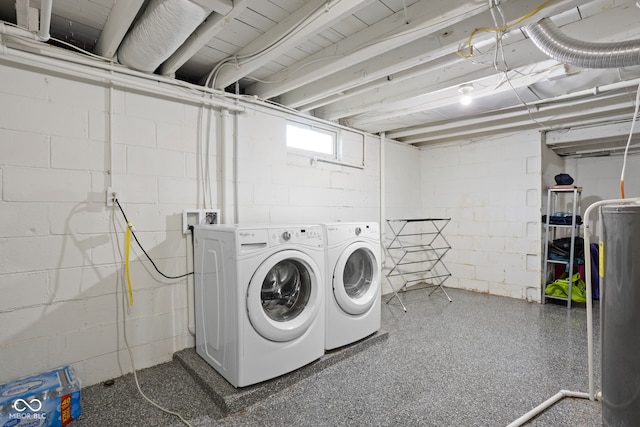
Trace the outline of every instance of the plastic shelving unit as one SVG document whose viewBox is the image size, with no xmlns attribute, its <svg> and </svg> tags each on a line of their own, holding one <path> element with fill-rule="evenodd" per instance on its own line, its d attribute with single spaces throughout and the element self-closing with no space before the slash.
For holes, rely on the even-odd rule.
<svg viewBox="0 0 640 427">
<path fill-rule="evenodd" d="M 400 219 L 386 220 L 387 224 L 393 235 L 392 239 L 385 249 L 393 265 L 385 276 L 395 294 L 386 302 L 389 303 L 395 296 L 399 301 L 406 313 L 407 309 L 390 279 L 394 277 L 400 277 L 402 285 L 398 290 L 407 290 L 407 285 L 416 284 L 411 290 L 429 287 L 435 287 L 429 295 L 439 289 L 443 291 L 449 301 L 452 301 L 442 285 L 451 275 L 443 261 L 443 257 L 452 248 L 441 232 L 452 219 L 448 218 L 425 218 L 421 219 Z M 418 286 L 422 283 L 426 286 Z"/>
</svg>

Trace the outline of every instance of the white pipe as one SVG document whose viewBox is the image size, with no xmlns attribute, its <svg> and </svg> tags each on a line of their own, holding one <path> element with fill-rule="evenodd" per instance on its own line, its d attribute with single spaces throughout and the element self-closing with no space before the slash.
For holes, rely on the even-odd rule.
<svg viewBox="0 0 640 427">
<path fill-rule="evenodd" d="M 380 178 L 379 182 L 380 188 L 380 214 L 379 212 L 380 220 L 379 224 L 380 232 L 380 241 L 382 257 L 382 263 L 381 268 L 383 269 L 386 264 L 386 251 L 385 253 L 384 248 L 386 237 L 386 223 L 385 219 L 386 215 L 385 204 L 386 204 L 385 189 L 386 186 L 385 181 L 386 177 L 385 172 L 386 161 L 385 157 L 386 153 L 386 133 L 381 131 L 380 138 L 380 146 L 379 155 L 380 159 L 379 163 L 380 171 Z"/>
<path fill-rule="evenodd" d="M 515 427 L 520 426 L 541 413 L 559 401 L 566 397 L 589 399 L 589 394 L 585 393 L 569 391 L 570 390 L 562 390 L 544 402 L 511 423 L 505 427 Z"/>
<path fill-rule="evenodd" d="M 109 150 L 110 148 L 109 157 L 110 155 L 109 164 L 109 187 L 113 187 L 113 183 L 115 151 L 113 134 L 114 130 L 114 89 L 113 84 L 109 84 L 109 112 L 108 117 L 109 123 L 108 128 Z"/>
<path fill-rule="evenodd" d="M 62 72 L 66 75 L 107 84 L 113 83 L 125 88 L 139 90 L 146 94 L 165 97 L 191 103 L 195 105 L 209 105 L 215 108 L 226 108 L 233 111 L 245 111 L 245 108 L 234 102 L 222 98 L 223 94 L 219 91 L 215 91 L 204 87 L 182 82 L 156 75 L 145 74 L 124 68 L 75 56 L 62 55 L 45 50 L 40 52 L 42 55 L 35 54 L 8 47 L 6 47 L 6 54 L 1 59 L 18 64 L 34 66 L 43 70 L 48 71 L 55 69 Z M 157 83 L 167 84 L 171 87 L 163 87 Z M 149 80 L 153 81 L 155 84 L 145 82 Z M 183 92 L 175 89 L 182 88 Z M 202 95 L 212 95 L 207 97 Z M 140 79 L 131 79 L 135 77 Z"/>
<path fill-rule="evenodd" d="M 50 29 L 52 10 L 52 4 L 53 0 L 42 0 L 41 3 L 40 16 L 40 20 L 39 37 L 41 41 L 45 41 L 49 40 L 50 36 Z"/>
<path fill-rule="evenodd" d="M 220 114 L 221 120 L 220 128 L 221 170 L 222 215 L 223 223 L 230 224 L 234 222 L 234 193 L 233 189 L 234 183 L 234 155 L 233 148 L 234 144 L 233 137 L 233 128 L 230 124 L 230 115 L 228 110 L 223 109 Z"/>
<path fill-rule="evenodd" d="M 233 174 L 233 196 L 234 200 L 233 211 L 233 215 L 234 223 L 239 223 L 239 208 L 238 185 L 239 168 L 240 162 L 238 150 L 239 150 L 240 133 L 239 118 L 238 114 L 233 114 L 233 163 L 234 167 Z"/>
<path fill-rule="evenodd" d="M 26 38 L 32 40 L 45 41 L 47 40 L 42 39 L 38 33 L 32 32 L 22 28 L 10 25 L 8 25 L 4 22 L 0 22 L 0 34 L 8 35 L 10 36 Z"/>
<path fill-rule="evenodd" d="M 32 32 L 26 29 L 20 27 L 9 25 L 0 21 L 0 34 L 2 34 L 45 42 L 50 39 L 50 28 L 52 9 L 52 4 L 53 0 L 41 0 L 39 32 Z"/>
</svg>

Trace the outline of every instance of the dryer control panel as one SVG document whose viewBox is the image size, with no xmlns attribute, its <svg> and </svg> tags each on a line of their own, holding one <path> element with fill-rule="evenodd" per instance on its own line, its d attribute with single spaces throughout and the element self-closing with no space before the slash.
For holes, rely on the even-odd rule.
<svg viewBox="0 0 640 427">
<path fill-rule="evenodd" d="M 370 223 L 365 222 L 361 223 L 339 223 L 327 225 L 327 243 L 332 244 L 355 238 L 363 238 L 375 240 L 379 238 L 379 228 L 377 223 L 369 222 Z"/>
</svg>

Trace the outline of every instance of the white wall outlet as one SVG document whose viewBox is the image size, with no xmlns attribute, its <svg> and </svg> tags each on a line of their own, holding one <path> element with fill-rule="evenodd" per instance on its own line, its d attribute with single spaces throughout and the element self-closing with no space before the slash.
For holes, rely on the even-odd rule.
<svg viewBox="0 0 640 427">
<path fill-rule="evenodd" d="M 114 204 L 114 200 L 118 198 L 118 193 L 114 188 L 110 187 L 107 189 L 106 196 L 106 206 L 111 208 Z"/>
</svg>

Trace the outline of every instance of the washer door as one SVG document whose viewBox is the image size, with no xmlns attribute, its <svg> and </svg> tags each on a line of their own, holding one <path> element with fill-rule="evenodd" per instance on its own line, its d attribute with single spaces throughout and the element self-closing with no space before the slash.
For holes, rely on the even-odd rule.
<svg viewBox="0 0 640 427">
<path fill-rule="evenodd" d="M 255 330 L 266 339 L 279 342 L 290 341 L 299 337 L 308 329 L 315 319 L 321 306 L 320 279 L 320 270 L 312 258 L 302 252 L 294 250 L 285 250 L 274 254 L 262 262 L 251 278 L 247 293 L 247 310 L 250 321 Z"/>
<path fill-rule="evenodd" d="M 333 293 L 338 304 L 347 314 L 358 315 L 370 309 L 378 295 L 378 290 L 380 286 L 380 265 L 379 260 L 369 244 L 362 242 L 357 242 L 348 246 L 341 254 L 336 263 L 333 278 Z"/>
</svg>

